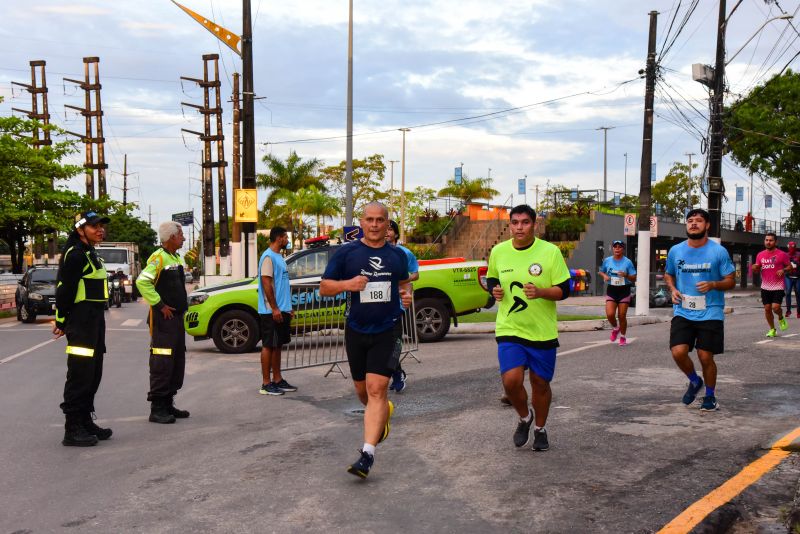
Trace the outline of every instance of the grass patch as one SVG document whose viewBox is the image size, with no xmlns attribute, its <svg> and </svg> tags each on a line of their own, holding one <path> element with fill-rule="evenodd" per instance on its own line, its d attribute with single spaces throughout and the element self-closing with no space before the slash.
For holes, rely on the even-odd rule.
<svg viewBox="0 0 800 534">
<path fill-rule="evenodd" d="M 492 311 L 483 311 L 476 313 L 457 317 L 459 324 L 465 323 L 495 322 L 496 317 L 496 313 Z M 582 320 L 605 319 L 605 316 L 595 315 L 558 314 L 557 319 L 559 321 L 571 321 Z"/>
<path fill-rule="evenodd" d="M 13 312 L 5 310 L 4 311 L 0 311 L 0 319 L 5 318 L 12 317 L 16 316 L 16 312 Z"/>
</svg>

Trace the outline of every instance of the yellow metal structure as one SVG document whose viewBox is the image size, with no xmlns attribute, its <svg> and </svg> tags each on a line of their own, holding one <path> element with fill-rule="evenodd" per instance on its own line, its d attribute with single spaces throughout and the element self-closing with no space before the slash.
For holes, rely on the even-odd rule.
<svg viewBox="0 0 800 534">
<path fill-rule="evenodd" d="M 211 33 L 230 48 L 241 57 L 240 43 L 241 38 L 233 32 L 219 25 L 205 17 L 180 4 L 174 0 L 171 1 L 203 26 Z"/>
</svg>

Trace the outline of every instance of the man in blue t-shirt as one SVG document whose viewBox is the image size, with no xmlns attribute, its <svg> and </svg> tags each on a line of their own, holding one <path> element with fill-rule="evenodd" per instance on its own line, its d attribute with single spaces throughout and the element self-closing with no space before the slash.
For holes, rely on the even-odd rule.
<svg viewBox="0 0 800 534">
<path fill-rule="evenodd" d="M 612 327 L 610 342 L 616 341 L 619 335 L 619 347 L 627 344 L 626 338 L 627 326 L 627 311 L 631 301 L 631 284 L 636 281 L 637 272 L 631 260 L 624 255 L 625 246 L 622 240 L 614 240 L 612 244 L 612 255 L 604 259 L 599 271 L 600 276 L 607 282 L 605 307 L 607 318 Z"/>
<path fill-rule="evenodd" d="M 259 394 L 278 396 L 288 392 L 297 392 L 297 388 L 288 383 L 281 375 L 281 347 L 290 342 L 290 324 L 292 315 L 290 282 L 286 263 L 281 253 L 289 243 L 288 232 L 282 227 L 273 227 L 270 232 L 270 245 L 261 256 L 258 267 L 258 308 L 262 341 L 261 359 L 262 383 Z"/>
<path fill-rule="evenodd" d="M 409 249 L 398 243 L 400 233 L 398 224 L 394 220 L 390 220 L 386 240 L 390 244 L 395 246 L 406 254 L 409 277 L 409 282 L 415 282 L 419 277 L 419 265 L 416 256 Z M 389 389 L 400 393 L 405 389 L 407 382 L 407 376 L 401 365 L 402 361 L 398 361 L 397 368 L 393 374 L 391 383 Z M 413 317 L 408 321 L 409 328 L 415 328 L 415 321 Z M 408 290 L 414 291 L 409 283 Z M 403 333 L 401 329 L 400 334 L 401 342 Z"/>
<path fill-rule="evenodd" d="M 706 390 L 700 410 L 705 411 L 714 411 L 719 409 L 715 394 L 717 372 L 714 355 L 724 353 L 724 291 L 734 288 L 735 282 L 735 270 L 727 250 L 717 243 L 708 239 L 709 215 L 705 210 L 697 208 L 687 212 L 686 223 L 688 239 L 670 249 L 667 258 L 665 280 L 671 292 L 674 310 L 670 333 L 670 345 L 673 358 L 677 365 L 689 378 L 690 384 L 682 399 L 684 404 L 689 405 L 693 403 L 705 380 Z M 689 353 L 695 347 L 703 372 L 703 379 L 697 375 Z"/>
<path fill-rule="evenodd" d="M 332 256 L 322 277 L 320 288 L 320 296 L 334 296 L 344 291 L 349 292 L 345 337 L 346 352 L 355 389 L 360 400 L 366 407 L 364 417 L 364 442 L 359 459 L 348 467 L 348 472 L 362 478 L 366 478 L 373 463 L 376 445 L 388 436 L 390 429 L 390 419 L 394 406 L 387 398 L 389 380 L 398 365 L 401 346 L 396 330 L 401 327 L 402 308 L 400 286 L 407 284 L 409 276 L 405 253 L 385 241 L 389 223 L 387 207 L 378 202 L 371 202 L 365 206 L 360 222 L 365 237 L 341 246 Z M 406 288 L 402 290 L 408 296 Z"/>
</svg>

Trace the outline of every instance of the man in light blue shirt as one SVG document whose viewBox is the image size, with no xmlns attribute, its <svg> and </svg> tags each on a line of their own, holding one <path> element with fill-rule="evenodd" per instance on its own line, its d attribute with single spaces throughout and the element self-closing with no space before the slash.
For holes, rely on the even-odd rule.
<svg viewBox="0 0 800 534">
<path fill-rule="evenodd" d="M 407 259 L 409 278 L 409 282 L 416 281 L 419 277 L 419 265 L 416 256 L 407 248 L 397 243 L 400 234 L 398 225 L 394 220 L 390 220 L 385 241 L 403 251 Z M 397 369 L 394 371 L 389 389 L 400 393 L 406 388 L 407 376 L 401 365 L 401 361 L 398 361 Z M 411 327 L 415 327 L 413 317 Z M 402 330 L 400 336 L 402 339 Z M 408 289 L 411 290 L 410 284 Z"/>
<path fill-rule="evenodd" d="M 281 253 L 289 244 L 288 233 L 283 227 L 273 227 L 270 232 L 270 245 L 260 257 L 258 268 L 258 308 L 262 341 L 261 359 L 262 377 L 262 385 L 259 393 L 265 395 L 282 395 L 287 392 L 294 392 L 298 389 L 291 385 L 281 375 L 281 347 L 290 342 L 290 326 L 292 315 L 290 282 L 286 263 Z"/>
<path fill-rule="evenodd" d="M 670 344 L 673 359 L 689 379 L 690 383 L 682 400 L 685 405 L 692 405 L 705 380 L 706 390 L 701 407 L 701 411 L 714 411 L 719 409 L 715 394 L 717 372 L 714 355 L 724 353 L 724 291 L 734 288 L 735 282 L 735 270 L 727 250 L 717 243 L 708 239 L 709 214 L 700 208 L 689 211 L 686 218 L 687 240 L 671 248 L 667 258 L 665 280 L 671 292 L 674 306 L 674 316 L 671 323 Z M 696 348 L 703 372 L 703 379 L 697 375 L 688 352 Z"/>
</svg>

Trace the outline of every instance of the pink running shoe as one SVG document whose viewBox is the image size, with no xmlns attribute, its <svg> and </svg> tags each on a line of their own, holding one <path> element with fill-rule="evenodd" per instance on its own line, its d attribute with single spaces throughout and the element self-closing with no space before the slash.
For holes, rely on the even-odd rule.
<svg viewBox="0 0 800 534">
<path fill-rule="evenodd" d="M 610 341 L 612 342 L 616 341 L 620 331 L 620 328 L 618 327 L 613 329 L 612 330 L 610 336 Z"/>
<path fill-rule="evenodd" d="M 620 347 L 625 346 L 627 345 L 627 341 L 625 336 L 624 335 L 619 337 L 619 345 Z"/>
</svg>

